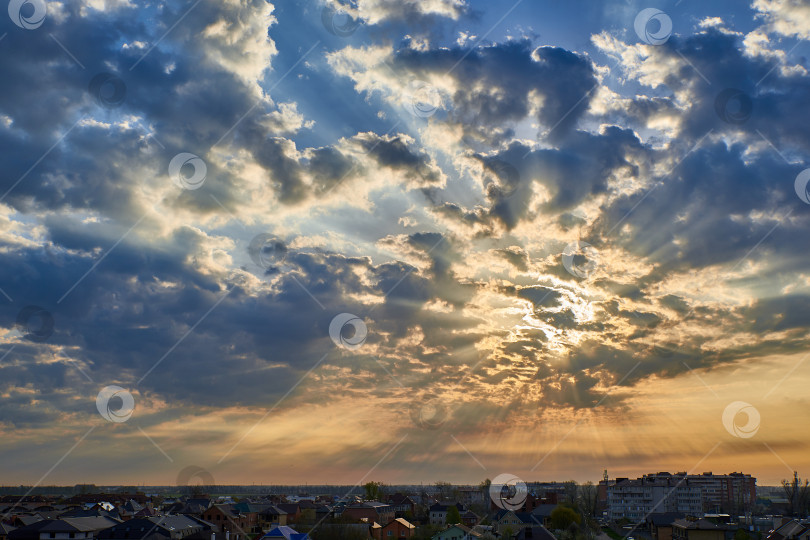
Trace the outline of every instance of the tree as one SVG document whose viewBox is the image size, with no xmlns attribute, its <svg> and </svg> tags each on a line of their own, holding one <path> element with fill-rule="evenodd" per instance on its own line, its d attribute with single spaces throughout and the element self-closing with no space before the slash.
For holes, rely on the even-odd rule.
<svg viewBox="0 0 810 540">
<path fill-rule="evenodd" d="M 558 506 L 550 513 L 550 524 L 552 529 L 557 530 L 565 530 L 573 523 L 577 525 L 581 523 L 581 516 L 576 511 L 571 508 L 562 506 Z"/>
<path fill-rule="evenodd" d="M 792 515 L 797 516 L 802 514 L 808 506 L 810 491 L 809 483 L 806 479 L 803 485 L 798 475 L 794 470 L 794 476 L 793 481 L 783 480 L 782 484 L 785 495 L 788 500 L 789 508 Z"/>
<path fill-rule="evenodd" d="M 570 504 L 576 504 L 577 500 L 578 486 L 576 482 L 572 480 L 563 482 L 565 496 Z"/>
<path fill-rule="evenodd" d="M 734 540 L 751 540 L 751 537 L 745 529 L 739 529 L 735 532 L 734 536 Z"/>
<path fill-rule="evenodd" d="M 363 486 L 365 491 L 365 496 L 366 500 L 378 500 L 382 495 L 382 490 L 383 484 L 380 482 L 370 481 Z"/>
<path fill-rule="evenodd" d="M 579 487 L 577 505 L 586 518 L 595 517 L 598 504 L 598 488 L 591 482 L 589 481 Z"/>
<path fill-rule="evenodd" d="M 456 505 L 452 505 L 448 507 L 446 518 L 446 525 L 452 525 L 461 523 L 461 518 L 459 510 Z"/>
</svg>

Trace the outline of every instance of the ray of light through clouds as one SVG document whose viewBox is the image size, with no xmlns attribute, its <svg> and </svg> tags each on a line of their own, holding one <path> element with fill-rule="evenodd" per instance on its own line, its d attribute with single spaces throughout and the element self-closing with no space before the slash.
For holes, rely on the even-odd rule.
<svg viewBox="0 0 810 540">
<path fill-rule="evenodd" d="M 0 190 L 0 393 L 0 458 L 4 483 L 172 483 L 187 465 L 203 467 L 220 483 L 355 483 L 366 475 L 394 484 L 441 480 L 472 483 L 505 471 L 530 480 L 597 479 L 603 469 L 630 477 L 654 470 L 684 470 L 701 461 L 702 470 L 746 470 L 766 485 L 808 467 L 810 280 L 808 257 L 810 137 L 810 5 L 802 0 L 642 1 L 324 0 L 289 2 L 258 0 L 12 0 L 0 26 L 0 139 L 4 153 Z M 752 436 L 744 411 L 724 422 L 724 410 L 738 400 L 752 405 L 761 418 Z"/>
</svg>

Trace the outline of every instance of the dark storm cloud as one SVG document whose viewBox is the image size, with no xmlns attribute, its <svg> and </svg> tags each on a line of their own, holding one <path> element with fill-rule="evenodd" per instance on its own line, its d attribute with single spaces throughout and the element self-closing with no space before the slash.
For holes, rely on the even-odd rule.
<svg viewBox="0 0 810 540">
<path fill-rule="evenodd" d="M 566 134 L 578 121 L 588 107 L 589 99 L 581 99 L 597 82 L 590 62 L 581 55 L 556 47 L 540 47 L 533 50 L 530 40 L 519 40 L 469 50 L 459 47 L 445 49 L 417 50 L 406 48 L 397 51 L 392 61 L 392 67 L 398 72 L 405 71 L 423 79 L 448 73 L 457 81 L 458 89 L 452 96 L 452 109 L 449 113 L 451 122 L 458 123 L 465 128 L 467 137 L 476 134 L 486 140 L 508 140 L 512 133 L 509 125 L 525 118 L 530 112 L 534 93 L 542 100 L 538 119 L 545 128 L 554 128 L 554 138 Z"/>
</svg>

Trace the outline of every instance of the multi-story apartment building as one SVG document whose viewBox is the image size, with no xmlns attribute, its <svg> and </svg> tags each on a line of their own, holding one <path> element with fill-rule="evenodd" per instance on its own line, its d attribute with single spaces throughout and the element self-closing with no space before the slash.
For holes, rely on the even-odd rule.
<svg viewBox="0 0 810 540">
<path fill-rule="evenodd" d="M 674 512 L 693 515 L 702 512 L 702 506 L 701 487 L 690 483 L 687 479 L 677 479 L 671 476 L 646 476 L 636 479 L 617 478 L 612 484 L 607 484 L 607 505 L 608 517 L 615 520 L 625 518 L 635 522 L 643 521 L 648 515 L 655 513 Z"/>
<path fill-rule="evenodd" d="M 743 513 L 753 505 L 756 499 L 756 479 L 744 473 L 734 473 L 723 475 L 708 473 L 693 475 L 682 472 L 674 474 L 662 472 L 645 475 L 638 479 L 618 478 L 614 480 L 602 480 L 598 489 L 603 493 L 607 514 L 610 519 L 626 518 L 634 522 L 642 521 L 651 514 L 672 512 L 699 517 L 708 512 Z"/>
</svg>

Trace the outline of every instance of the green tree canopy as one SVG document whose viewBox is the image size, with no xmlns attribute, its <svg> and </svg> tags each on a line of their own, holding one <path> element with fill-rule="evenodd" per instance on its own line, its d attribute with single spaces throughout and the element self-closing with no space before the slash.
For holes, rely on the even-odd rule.
<svg viewBox="0 0 810 540">
<path fill-rule="evenodd" d="M 446 524 L 450 525 L 457 524 L 461 523 L 461 518 L 460 513 L 456 505 L 453 505 L 448 507 L 446 518 Z"/>
<path fill-rule="evenodd" d="M 380 482 L 371 481 L 363 485 L 365 492 L 365 496 L 366 500 L 378 500 L 383 494 L 382 490 L 383 484 Z"/>
<path fill-rule="evenodd" d="M 569 527 L 572 523 L 579 524 L 581 523 L 581 516 L 574 510 L 570 508 L 562 506 L 558 506 L 550 513 L 550 520 L 551 528 L 555 530 L 563 530 Z"/>
</svg>

